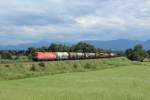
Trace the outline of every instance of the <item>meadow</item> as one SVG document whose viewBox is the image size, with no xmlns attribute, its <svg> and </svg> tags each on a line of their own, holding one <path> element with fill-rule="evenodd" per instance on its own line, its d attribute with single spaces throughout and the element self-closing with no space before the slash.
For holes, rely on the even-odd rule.
<svg viewBox="0 0 150 100">
<path fill-rule="evenodd" d="M 20 79 L 16 79 L 12 78 L 14 80 L 6 80 L 7 78 L 3 76 L 2 77 L 0 83 L 0 100 L 150 100 L 150 67 L 150 62 L 132 62 L 123 57 L 119 57 L 121 58 L 117 58 L 98 60 L 94 60 L 72 61 L 50 62 L 44 64 L 48 69 L 49 73 L 45 74 L 46 71 L 43 72 L 45 76 L 36 77 Z M 21 75 L 19 74 L 25 75 L 24 70 L 20 71 L 17 66 L 18 72 L 16 70 L 16 75 Z M 42 71 L 42 68 L 40 72 L 39 69 L 32 73 L 35 73 L 39 75 L 40 75 Z M 15 71 L 14 72 L 9 70 L 9 74 L 7 75 L 13 75 Z M 37 64 L 37 66 L 43 66 L 42 64 Z M 7 68 L 5 64 L 2 68 Z M 26 64 L 27 68 L 30 66 Z M 2 70 L 7 72 L 8 70 Z M 11 69 L 12 68 L 14 70 L 12 65 Z M 30 64 L 31 68 L 32 64 Z"/>
<path fill-rule="evenodd" d="M 117 67 L 121 67 L 126 66 L 132 63 L 132 62 L 123 57 L 119 57 L 121 58 L 102 59 L 98 59 L 78 60 L 57 61 L 39 62 L 17 62 L 19 61 L 13 62 L 6 61 L 1 62 L 0 67 L 0 80 L 8 80 L 19 79 L 23 78 L 34 77 L 48 75 L 52 75 L 66 73 L 78 72 L 82 72 L 98 70 L 104 69 Z"/>
</svg>

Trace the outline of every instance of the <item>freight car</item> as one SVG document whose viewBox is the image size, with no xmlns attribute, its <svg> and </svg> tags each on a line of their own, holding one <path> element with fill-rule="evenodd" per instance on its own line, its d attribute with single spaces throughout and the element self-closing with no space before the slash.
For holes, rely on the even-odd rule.
<svg viewBox="0 0 150 100">
<path fill-rule="evenodd" d="M 66 52 L 58 52 L 54 53 L 56 54 L 56 59 L 59 60 L 65 60 L 69 59 L 69 54 Z"/>
<path fill-rule="evenodd" d="M 83 53 L 69 52 L 36 52 L 32 55 L 34 56 L 32 57 L 34 61 L 49 60 L 69 60 L 84 59 L 90 59 L 103 58 L 107 58 L 114 57 L 117 55 L 113 53 Z"/>
</svg>

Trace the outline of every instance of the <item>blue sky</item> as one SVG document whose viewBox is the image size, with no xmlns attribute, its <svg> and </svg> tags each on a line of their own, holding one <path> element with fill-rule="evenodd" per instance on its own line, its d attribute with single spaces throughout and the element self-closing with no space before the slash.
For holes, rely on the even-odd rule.
<svg viewBox="0 0 150 100">
<path fill-rule="evenodd" d="M 28 43 L 36 42 L 45 40 L 56 41 L 64 41 L 64 42 L 68 41 L 93 40 L 105 40 L 124 39 L 145 40 L 150 39 L 150 0 L 0 0 L 0 45 L 14 45 Z"/>
</svg>

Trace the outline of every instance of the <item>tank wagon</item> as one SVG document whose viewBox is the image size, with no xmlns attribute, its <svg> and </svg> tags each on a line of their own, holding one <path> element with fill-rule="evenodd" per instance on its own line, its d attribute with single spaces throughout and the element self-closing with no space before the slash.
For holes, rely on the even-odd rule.
<svg viewBox="0 0 150 100">
<path fill-rule="evenodd" d="M 70 60 L 85 59 L 89 59 L 104 58 L 109 58 L 118 56 L 114 53 L 83 53 L 77 52 L 79 53 L 75 52 L 35 52 L 32 56 L 33 61 L 37 61 L 48 60 L 50 61 L 55 60 Z"/>
<path fill-rule="evenodd" d="M 91 59 L 96 58 L 96 53 L 85 53 L 85 55 L 87 59 Z"/>
<path fill-rule="evenodd" d="M 58 52 L 54 53 L 56 54 L 56 59 L 59 60 L 65 60 L 69 59 L 69 54 L 66 52 Z"/>
</svg>

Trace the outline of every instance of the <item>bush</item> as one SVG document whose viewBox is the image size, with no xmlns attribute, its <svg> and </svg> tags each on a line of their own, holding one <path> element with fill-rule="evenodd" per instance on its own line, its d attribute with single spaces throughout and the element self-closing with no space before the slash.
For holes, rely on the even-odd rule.
<svg viewBox="0 0 150 100">
<path fill-rule="evenodd" d="M 12 59 L 12 55 L 10 53 L 6 52 L 4 53 L 2 53 L 1 56 L 2 59 Z"/>
<path fill-rule="evenodd" d="M 30 60 L 32 59 L 32 55 L 30 53 L 28 56 L 29 61 Z"/>
<path fill-rule="evenodd" d="M 9 68 L 11 66 L 9 65 L 5 65 L 6 68 Z"/>
<path fill-rule="evenodd" d="M 90 69 L 91 68 L 91 64 L 90 63 L 86 63 L 84 66 L 85 69 Z"/>
<path fill-rule="evenodd" d="M 133 61 L 139 61 L 143 62 L 143 61 L 147 55 L 147 54 L 142 45 L 137 45 L 132 49 L 128 49 L 126 50 L 126 54 L 127 58 Z"/>
<path fill-rule="evenodd" d="M 147 53 L 148 58 L 150 58 L 150 50 L 148 50 Z"/>
<path fill-rule="evenodd" d="M 36 66 L 33 64 L 30 69 L 30 71 L 36 71 Z"/>
<path fill-rule="evenodd" d="M 76 69 L 78 68 L 78 66 L 75 62 L 75 64 L 73 64 L 73 68 Z"/>
<path fill-rule="evenodd" d="M 45 67 L 45 63 L 42 63 L 42 62 L 38 64 L 40 67 Z"/>
<path fill-rule="evenodd" d="M 85 69 L 96 69 L 96 64 L 94 65 L 90 63 L 86 63 L 84 66 Z"/>
</svg>

